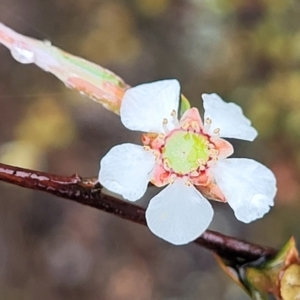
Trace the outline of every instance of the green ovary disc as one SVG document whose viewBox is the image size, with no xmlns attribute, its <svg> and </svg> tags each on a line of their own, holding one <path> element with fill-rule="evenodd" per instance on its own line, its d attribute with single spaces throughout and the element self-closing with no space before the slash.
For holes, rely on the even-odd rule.
<svg viewBox="0 0 300 300">
<path fill-rule="evenodd" d="M 176 131 L 169 136 L 166 141 L 165 147 L 163 153 L 163 157 L 167 162 L 170 168 L 172 168 L 176 173 L 181 174 L 187 174 L 192 171 L 199 167 L 199 160 L 206 162 L 209 157 L 209 150 L 206 144 L 207 138 L 199 134 L 183 131 Z"/>
</svg>

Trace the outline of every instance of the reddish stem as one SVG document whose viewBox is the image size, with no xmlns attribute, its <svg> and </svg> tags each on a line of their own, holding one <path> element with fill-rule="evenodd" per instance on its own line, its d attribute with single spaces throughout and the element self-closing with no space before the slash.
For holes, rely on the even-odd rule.
<svg viewBox="0 0 300 300">
<path fill-rule="evenodd" d="M 35 171 L 7 165 L 0 163 L 0 180 L 16 185 L 24 187 L 29 189 L 43 191 L 65 199 L 71 200 L 86 205 L 96 208 L 142 225 L 146 225 L 145 214 L 145 209 L 136 205 L 102 193 L 102 186 L 97 182 L 97 178 L 84 179 L 75 174 L 69 177 L 53 175 L 43 172 Z M 243 263 L 252 261 L 262 257 L 270 257 L 276 255 L 276 250 L 271 248 L 264 247 L 233 238 L 214 231 L 207 230 L 194 242 L 214 252 L 223 258 L 238 263 Z"/>
</svg>

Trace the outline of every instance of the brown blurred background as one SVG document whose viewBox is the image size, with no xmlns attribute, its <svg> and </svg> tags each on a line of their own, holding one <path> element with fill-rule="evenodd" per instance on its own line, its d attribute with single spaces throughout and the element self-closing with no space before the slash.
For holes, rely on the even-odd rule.
<svg viewBox="0 0 300 300">
<path fill-rule="evenodd" d="M 233 141 L 236 150 L 234 156 L 254 158 L 271 168 L 276 174 L 279 188 L 275 206 L 266 217 L 248 225 L 238 222 L 227 205 L 214 203 L 215 215 L 211 229 L 274 247 L 280 247 L 294 234 L 299 240 L 300 190 L 300 2 L 294 0 L 78 0 L 0 0 L 0 21 L 20 32 L 41 39 L 46 39 L 62 49 L 95 62 L 117 73 L 130 85 L 167 78 L 178 78 L 182 85 L 182 90 L 194 106 L 202 108 L 200 93 L 216 92 L 228 101 L 238 102 L 260 133 L 255 143 Z M 146 228 L 93 209 L 37 192 L 33 192 L 1 183 L 0 188 L 0 299 L 70 299 L 139 300 L 248 299 L 240 289 L 220 270 L 211 253 L 193 244 L 179 247 L 168 244 L 152 235 Z M 123 128 L 117 116 L 105 110 L 102 106 L 67 89 L 55 78 L 32 65 L 22 65 L 15 62 L 4 47 L 0 45 L 0 161 L 16 165 L 63 175 L 70 175 L 76 172 L 83 176 L 97 176 L 100 158 L 113 146 L 122 142 L 139 142 L 139 135 Z M 150 195 L 138 203 L 145 206 Z"/>
</svg>

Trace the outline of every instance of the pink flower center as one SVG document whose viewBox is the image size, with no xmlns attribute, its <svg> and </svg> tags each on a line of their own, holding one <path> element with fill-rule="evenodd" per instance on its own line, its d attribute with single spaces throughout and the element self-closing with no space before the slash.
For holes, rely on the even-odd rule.
<svg viewBox="0 0 300 300">
<path fill-rule="evenodd" d="M 210 135 L 206 134 L 198 111 L 195 107 L 186 112 L 179 122 L 176 117 L 176 113 L 172 112 L 174 119 L 172 123 L 173 128 L 169 131 L 167 119 L 163 120 L 165 134 L 159 134 L 151 133 L 143 134 L 142 139 L 145 150 L 151 150 L 156 157 L 156 165 L 153 174 L 152 183 L 158 186 L 162 186 L 172 182 L 178 177 L 185 178 L 187 184 L 206 185 L 211 181 L 210 175 L 206 172 L 211 165 L 215 164 L 218 159 L 219 151 L 215 144 L 212 140 Z"/>
<path fill-rule="evenodd" d="M 171 170 L 179 175 L 186 175 L 192 172 L 197 170 L 206 164 L 208 160 L 210 155 L 210 151 L 208 147 L 209 143 L 207 137 L 201 134 L 179 128 L 171 131 L 165 139 L 165 144 L 162 149 L 162 158 L 164 166 Z"/>
</svg>

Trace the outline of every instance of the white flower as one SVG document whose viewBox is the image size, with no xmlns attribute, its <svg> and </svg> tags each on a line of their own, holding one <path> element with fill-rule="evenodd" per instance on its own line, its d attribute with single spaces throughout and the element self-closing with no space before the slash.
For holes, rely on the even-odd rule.
<svg viewBox="0 0 300 300">
<path fill-rule="evenodd" d="M 179 105 L 180 86 L 177 80 L 165 80 L 157 82 L 139 85 L 126 91 L 122 103 L 120 112 L 122 124 L 129 129 L 145 132 L 142 136 L 143 146 L 131 144 L 124 144 L 113 147 L 101 161 L 99 176 L 99 182 L 110 191 L 120 194 L 130 201 L 135 201 L 141 198 L 144 194 L 150 181 L 157 186 L 170 185 L 151 200 L 146 211 L 146 218 L 148 226 L 153 233 L 171 243 L 178 245 L 187 243 L 199 237 L 208 227 L 213 217 L 213 211 L 211 205 L 202 194 L 209 198 L 229 203 L 238 219 L 246 223 L 262 217 L 273 205 L 276 192 L 276 179 L 271 171 L 256 161 L 249 159 L 226 158 L 233 153 L 232 145 L 219 137 L 235 138 L 253 141 L 257 135 L 256 130 L 251 126 L 251 122 L 244 116 L 241 108 L 233 103 L 226 103 L 216 94 L 202 94 L 205 112 L 203 125 L 197 108 L 192 108 L 185 112 L 181 119 L 177 120 L 177 113 Z"/>
</svg>

